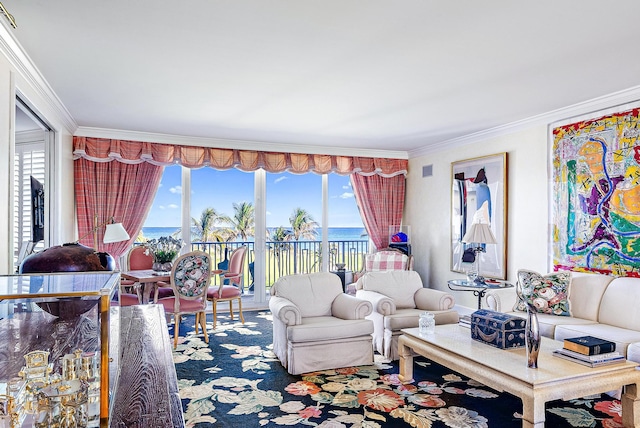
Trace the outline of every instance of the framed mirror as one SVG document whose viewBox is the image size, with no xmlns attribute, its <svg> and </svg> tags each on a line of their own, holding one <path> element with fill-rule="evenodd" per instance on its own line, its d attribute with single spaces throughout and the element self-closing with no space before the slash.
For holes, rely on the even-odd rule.
<svg viewBox="0 0 640 428">
<path fill-rule="evenodd" d="M 451 217 L 451 271 L 465 273 L 469 270 L 476 255 L 479 257 L 479 275 L 489 278 L 506 279 L 507 247 L 507 152 L 497 154 L 453 162 L 451 169 L 452 184 Z M 463 242 L 463 238 L 473 222 L 479 222 L 488 223 L 497 243 L 493 244 L 484 244 L 481 252 L 473 253 L 472 248 L 478 245 Z"/>
</svg>

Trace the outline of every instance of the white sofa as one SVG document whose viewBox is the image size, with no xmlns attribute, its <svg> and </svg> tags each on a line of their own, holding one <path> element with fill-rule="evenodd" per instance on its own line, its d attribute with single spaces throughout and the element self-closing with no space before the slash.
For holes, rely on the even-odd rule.
<svg viewBox="0 0 640 428">
<path fill-rule="evenodd" d="M 616 350 L 623 354 L 630 360 L 640 363 L 640 278 L 616 277 L 604 275 L 583 273 L 572 273 L 569 297 L 571 316 L 559 316 L 547 314 L 537 314 L 541 335 L 562 341 L 566 338 L 589 335 L 616 342 Z M 515 288 L 510 289 L 494 290 L 488 291 L 485 297 L 488 308 L 500 312 L 506 312 L 525 318 L 526 313 L 513 310 L 517 298 Z"/>
<path fill-rule="evenodd" d="M 391 271 L 373 271 L 365 273 L 356 283 L 356 297 L 370 301 L 373 306 L 373 311 L 367 318 L 373 321 L 374 325 L 373 340 L 374 348 L 387 359 L 394 360 L 398 359 L 398 338 L 403 328 L 418 327 L 419 314 L 426 311 L 434 313 L 436 324 L 458 323 L 459 319 L 458 313 L 452 309 L 455 304 L 455 298 L 450 294 L 445 292 L 424 287 L 419 275 L 416 271 L 395 270 Z"/>
<path fill-rule="evenodd" d="M 343 293 L 341 281 L 337 275 L 330 273 L 315 273 L 284 276 L 278 279 L 271 288 L 270 309 L 273 315 L 273 351 L 290 374 L 299 374 L 328 369 L 373 364 L 373 348 L 372 343 L 373 323 L 365 318 L 373 311 L 371 303 Z"/>
</svg>

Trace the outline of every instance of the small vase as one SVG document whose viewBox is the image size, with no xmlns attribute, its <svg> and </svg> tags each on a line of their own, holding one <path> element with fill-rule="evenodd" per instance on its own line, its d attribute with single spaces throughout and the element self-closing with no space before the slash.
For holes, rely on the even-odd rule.
<svg viewBox="0 0 640 428">
<path fill-rule="evenodd" d="M 419 320 L 419 334 L 433 334 L 435 331 L 435 319 L 433 314 L 428 312 L 420 313 Z"/>
<path fill-rule="evenodd" d="M 528 367 L 536 369 L 538 368 L 538 357 L 540 346 L 541 338 L 539 330 L 539 325 L 537 317 L 537 312 L 531 303 L 527 303 L 527 319 L 525 327 L 525 342 L 527 353 L 527 357 Z"/>
<path fill-rule="evenodd" d="M 172 263 L 170 262 L 163 263 L 159 262 L 154 262 L 152 266 L 152 270 L 156 272 L 166 272 L 171 271 L 172 267 Z"/>
</svg>

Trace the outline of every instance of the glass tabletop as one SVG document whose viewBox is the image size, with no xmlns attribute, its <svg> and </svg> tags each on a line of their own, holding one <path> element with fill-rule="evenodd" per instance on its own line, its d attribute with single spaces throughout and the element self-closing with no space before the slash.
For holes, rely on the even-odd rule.
<svg viewBox="0 0 640 428">
<path fill-rule="evenodd" d="M 481 282 L 475 281 L 470 281 L 466 279 L 455 279 L 448 281 L 449 286 L 464 288 L 481 289 L 490 289 L 509 288 L 514 286 L 506 281 L 492 280 L 489 279 Z"/>
</svg>

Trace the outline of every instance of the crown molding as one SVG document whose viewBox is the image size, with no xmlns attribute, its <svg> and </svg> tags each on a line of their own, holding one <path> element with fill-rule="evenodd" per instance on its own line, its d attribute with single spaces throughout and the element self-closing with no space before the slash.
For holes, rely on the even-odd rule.
<svg viewBox="0 0 640 428">
<path fill-rule="evenodd" d="M 562 108 L 521 120 L 452 139 L 446 140 L 425 146 L 408 152 L 410 159 L 443 150 L 471 144 L 506 135 L 532 127 L 542 125 L 546 126 L 552 123 L 583 115 L 595 114 L 601 110 L 640 100 L 640 85 L 631 88 L 609 94 Z"/>
<path fill-rule="evenodd" d="M 16 71 L 27 83 L 35 93 L 57 117 L 59 121 L 67 130 L 71 134 L 73 134 L 78 125 L 64 105 L 44 78 L 33 62 L 14 36 L 12 32 L 5 20 L 0 20 L 0 51 L 8 60 L 11 65 Z M 17 87 L 18 92 L 22 98 L 27 97 L 26 91 Z M 38 104 L 27 98 L 22 100 L 34 106 Z M 37 108 L 34 110 L 42 112 L 43 108 Z"/>
<path fill-rule="evenodd" d="M 74 136 L 127 140 L 147 142 L 217 148 L 230 148 L 242 150 L 269 151 L 274 152 L 293 153 L 316 154 L 381 158 L 408 159 L 408 153 L 404 151 L 378 150 L 320 146 L 297 144 L 289 144 L 253 141 L 184 136 L 167 134 L 153 133 L 81 126 L 76 129 Z"/>
</svg>

